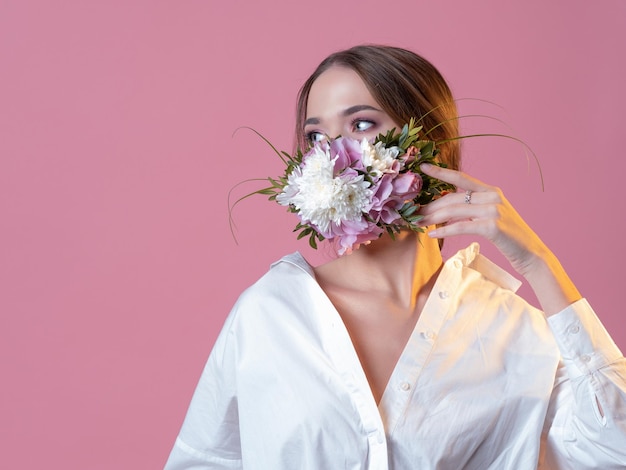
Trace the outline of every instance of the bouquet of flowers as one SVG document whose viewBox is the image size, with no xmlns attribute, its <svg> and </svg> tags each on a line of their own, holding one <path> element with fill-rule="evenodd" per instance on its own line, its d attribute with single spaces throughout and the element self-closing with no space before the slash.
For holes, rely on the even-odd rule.
<svg viewBox="0 0 626 470">
<path fill-rule="evenodd" d="M 267 178 L 271 186 L 254 192 L 266 195 L 297 215 L 300 219 L 294 231 L 299 232 L 298 239 L 309 236 L 309 245 L 317 249 L 317 242 L 326 239 L 336 241 L 338 254 L 350 253 L 355 248 L 378 238 L 385 232 L 393 236 L 404 228 L 420 232 L 424 230 L 417 224 L 422 217 L 418 213 L 419 207 L 455 189 L 452 185 L 425 175 L 420 170 L 420 164 L 427 163 L 446 166 L 436 160 L 437 151 L 435 142 L 421 138 L 422 128 L 412 118 L 399 133 L 394 129 L 375 138 L 373 142 L 342 137 L 315 144 L 303 153 L 300 149 L 293 155 L 275 150 L 287 165 L 284 175 L 277 178 Z"/>
</svg>

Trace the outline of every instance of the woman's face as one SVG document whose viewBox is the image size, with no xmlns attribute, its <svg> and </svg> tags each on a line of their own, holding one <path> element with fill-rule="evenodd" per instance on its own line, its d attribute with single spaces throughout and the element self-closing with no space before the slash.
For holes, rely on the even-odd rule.
<svg viewBox="0 0 626 470">
<path fill-rule="evenodd" d="M 387 113 L 383 111 L 368 90 L 365 84 L 356 72 L 346 67 L 334 66 L 324 72 L 316 79 L 311 88 L 308 97 L 306 118 L 303 129 L 308 141 L 312 143 L 329 138 L 341 136 L 359 139 L 365 138 L 370 139 L 395 127 L 400 128 Z"/>
</svg>

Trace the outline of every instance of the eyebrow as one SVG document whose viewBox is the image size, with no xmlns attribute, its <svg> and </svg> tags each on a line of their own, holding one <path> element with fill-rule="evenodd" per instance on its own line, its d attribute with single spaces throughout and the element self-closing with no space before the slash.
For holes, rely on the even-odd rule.
<svg viewBox="0 0 626 470">
<path fill-rule="evenodd" d="M 365 110 L 371 110 L 375 111 L 382 112 L 382 110 L 372 106 L 368 105 L 356 105 L 348 108 L 342 111 L 341 115 L 345 117 L 349 116 L 358 112 Z M 309 125 L 316 125 L 320 123 L 320 119 L 313 117 L 308 119 L 304 122 L 304 126 Z"/>
</svg>

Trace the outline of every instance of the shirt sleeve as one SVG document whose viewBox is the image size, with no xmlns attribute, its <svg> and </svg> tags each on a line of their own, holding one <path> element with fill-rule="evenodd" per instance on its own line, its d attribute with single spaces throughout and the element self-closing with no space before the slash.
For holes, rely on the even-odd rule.
<svg viewBox="0 0 626 470">
<path fill-rule="evenodd" d="M 235 336 L 231 328 L 233 316 L 232 312 L 217 340 L 202 373 L 179 434 L 165 466 L 165 470 L 203 470 L 238 469 L 242 468 L 240 438 L 236 388 L 236 357 L 237 353 Z"/>
<path fill-rule="evenodd" d="M 538 468 L 561 469 L 626 469 L 626 361 L 617 347 L 586 300 L 582 298 L 561 312 L 547 319 L 561 353 L 561 359 L 551 400 L 543 436 L 544 450 L 544 465 Z"/>
</svg>

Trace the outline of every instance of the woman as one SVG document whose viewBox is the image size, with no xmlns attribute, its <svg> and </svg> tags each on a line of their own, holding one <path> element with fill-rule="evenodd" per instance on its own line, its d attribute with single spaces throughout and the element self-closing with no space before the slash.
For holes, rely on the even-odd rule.
<svg viewBox="0 0 626 470">
<path fill-rule="evenodd" d="M 423 166 L 423 172 L 461 188 L 422 208 L 424 233 L 404 230 L 392 240 L 388 235 L 314 269 L 298 254 L 286 256 L 240 297 L 214 346 L 166 468 L 325 469 L 501 469 L 626 468 L 626 361 L 550 250 L 517 214 L 499 190 L 458 172 L 458 146 L 452 143 L 442 145 L 440 157 L 449 167 Z M 432 64 L 409 51 L 382 46 L 360 46 L 328 56 L 302 88 L 298 102 L 297 133 L 300 145 L 340 135 L 368 139 L 408 121 L 411 116 L 424 117 L 425 129 L 439 125 L 430 137 L 439 142 L 457 136 L 456 113 L 448 86 Z M 544 312 L 535 309 L 513 293 L 520 284 L 481 255 L 475 243 L 443 263 L 438 240 L 461 234 L 480 235 L 495 244 L 533 289 Z"/>
</svg>

